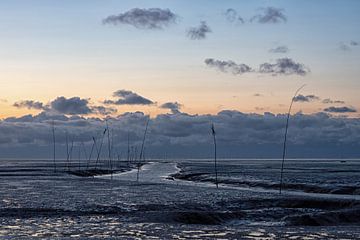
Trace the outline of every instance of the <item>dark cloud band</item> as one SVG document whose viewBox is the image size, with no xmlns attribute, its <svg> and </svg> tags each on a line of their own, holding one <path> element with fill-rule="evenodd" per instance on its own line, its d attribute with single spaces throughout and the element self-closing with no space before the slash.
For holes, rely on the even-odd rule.
<svg viewBox="0 0 360 240">
<path fill-rule="evenodd" d="M 171 151 L 169 146 L 181 148 L 188 146 L 211 146 L 210 126 L 212 122 L 217 126 L 218 142 L 225 152 L 227 146 L 256 146 L 256 150 L 261 144 L 271 144 L 275 146 L 272 150 L 280 153 L 286 114 L 273 114 L 268 112 L 263 114 L 243 113 L 238 111 L 224 110 L 217 114 L 191 115 L 185 113 L 167 114 L 162 114 L 150 119 L 147 148 L 159 146 L 163 151 Z M 91 146 L 92 136 L 99 136 L 106 124 L 104 120 L 97 118 L 87 118 L 75 116 L 55 115 L 44 112 L 35 116 L 29 115 L 10 118 L 0 121 L 0 146 L 30 146 L 34 148 L 52 144 L 51 133 L 51 124 L 54 120 L 58 145 L 65 145 L 67 131 L 76 142 L 82 142 Z M 291 116 L 291 120 L 288 144 L 306 146 L 315 149 L 321 148 L 326 150 L 339 143 L 347 145 L 359 146 L 360 138 L 360 119 L 341 117 L 332 117 L 326 113 L 306 114 L 297 113 Z M 131 145 L 140 144 L 143 136 L 143 132 L 148 116 L 140 112 L 126 113 L 119 116 L 106 118 L 114 130 L 114 147 L 126 150 L 128 133 L 131 137 Z"/>
</svg>

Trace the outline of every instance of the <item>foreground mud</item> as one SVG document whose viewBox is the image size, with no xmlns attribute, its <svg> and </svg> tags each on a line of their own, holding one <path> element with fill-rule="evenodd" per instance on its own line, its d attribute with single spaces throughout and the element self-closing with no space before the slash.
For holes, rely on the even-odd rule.
<svg viewBox="0 0 360 240">
<path fill-rule="evenodd" d="M 97 238 L 102 237 L 132 239 L 240 239 L 277 239 L 282 238 L 301 239 L 305 237 L 309 239 L 353 239 L 360 238 L 359 224 L 360 214 L 360 202 L 355 199 L 327 198 L 321 197 L 298 196 L 268 192 L 259 192 L 223 187 L 216 189 L 211 183 L 200 184 L 168 178 L 168 175 L 174 172 L 176 165 L 172 164 L 157 163 L 158 165 L 145 165 L 140 172 L 140 182 L 135 182 L 137 171 L 132 171 L 117 175 L 100 177 L 79 177 L 64 173 L 36 175 L 1 176 L 0 181 L 0 236 L 5 237 L 11 236 L 21 238 L 25 237 L 64 238 L 68 237 Z"/>
</svg>

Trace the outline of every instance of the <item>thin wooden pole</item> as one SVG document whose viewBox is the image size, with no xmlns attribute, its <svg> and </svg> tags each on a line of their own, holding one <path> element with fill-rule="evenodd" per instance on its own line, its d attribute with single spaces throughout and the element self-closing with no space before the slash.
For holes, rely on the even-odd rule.
<svg viewBox="0 0 360 240">
<path fill-rule="evenodd" d="M 141 160 L 143 159 L 144 147 L 146 136 L 148 128 L 149 121 L 150 119 L 150 115 L 147 121 L 143 137 L 142 142 L 140 153 L 140 154 L 137 166 L 137 183 L 139 180 L 139 176 L 140 168 Z"/>
<path fill-rule="evenodd" d="M 69 171 L 70 169 L 70 168 L 72 160 L 72 155 L 74 144 L 74 138 L 72 138 L 72 140 L 69 154 L 70 158 L 69 156 Z"/>
<path fill-rule="evenodd" d="M 55 131 L 55 125 L 53 120 L 52 122 L 52 128 L 53 144 L 53 158 L 54 172 L 56 172 L 56 146 Z"/>
<path fill-rule="evenodd" d="M 287 141 L 287 137 L 289 121 L 290 116 L 291 112 L 291 109 L 295 98 L 302 88 L 306 86 L 304 85 L 302 85 L 295 93 L 291 101 L 288 112 L 286 122 L 285 132 L 284 137 L 283 147 L 282 160 L 280 178 L 280 182 L 279 191 L 280 195 L 282 193 L 283 177 L 284 164 L 286 155 L 286 150 L 287 144 L 286 146 Z"/>
<path fill-rule="evenodd" d="M 108 142 L 108 150 L 109 166 L 111 174 L 111 179 L 113 178 L 112 169 L 112 160 L 111 147 L 110 132 L 107 120 L 106 121 L 107 136 Z"/>
<path fill-rule="evenodd" d="M 90 153 L 88 160 L 87 169 L 89 169 L 90 165 L 90 163 L 92 155 L 96 141 L 94 137 L 93 138 L 93 142 Z"/>
<path fill-rule="evenodd" d="M 215 174 L 215 178 L 216 188 L 218 188 L 218 179 L 217 162 L 217 149 L 216 138 L 216 134 L 214 124 L 212 124 L 211 128 L 213 137 L 214 147 L 214 160 Z"/>
<path fill-rule="evenodd" d="M 69 163 L 69 157 L 70 159 L 69 150 L 68 135 L 67 131 L 66 130 L 66 144 L 67 158 L 66 162 L 68 171 L 70 170 Z"/>
<path fill-rule="evenodd" d="M 130 166 L 130 138 L 129 133 L 128 131 L 127 138 L 127 158 L 128 166 Z"/>
<path fill-rule="evenodd" d="M 103 142 L 105 135 L 107 131 L 107 130 L 106 128 L 103 132 L 103 133 L 100 144 L 99 148 L 97 152 L 97 156 L 95 169 L 96 167 L 97 169 L 97 165 L 99 161 L 102 148 L 103 144 Z"/>
</svg>

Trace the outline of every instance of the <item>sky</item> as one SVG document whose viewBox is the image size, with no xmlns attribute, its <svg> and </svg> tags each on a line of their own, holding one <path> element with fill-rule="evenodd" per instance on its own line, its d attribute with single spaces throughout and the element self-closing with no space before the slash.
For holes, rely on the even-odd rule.
<svg viewBox="0 0 360 240">
<path fill-rule="evenodd" d="M 148 115 L 150 115 L 150 137 L 154 138 L 149 147 L 157 155 L 168 152 L 176 157 L 182 152 L 189 158 L 194 151 L 195 142 L 200 156 L 207 155 L 210 140 L 208 126 L 213 121 L 219 128 L 219 138 L 223 140 L 223 156 L 277 157 L 281 136 L 284 130 L 284 117 L 294 93 L 300 86 L 307 84 L 296 97 L 292 110 L 294 124 L 289 132 L 294 156 L 305 157 L 338 156 L 343 155 L 356 158 L 359 135 L 360 83 L 359 79 L 360 47 L 360 2 L 355 0 L 284 1 L 206 1 L 174 0 L 170 1 L 50 0 L 5 0 L 0 2 L 0 149 L 5 157 L 47 156 L 49 143 L 49 122 L 54 121 L 60 141 L 59 148 L 64 147 L 61 136 L 68 131 L 73 133 L 75 141 L 82 141 L 91 145 L 91 134 L 84 130 L 84 125 L 90 124 L 94 132 L 102 130 L 106 119 L 112 124 L 119 149 L 123 147 L 126 132 L 133 132 L 134 145 L 138 144 Z M 130 118 L 139 124 L 130 127 Z M 238 136 L 233 136 L 234 128 L 239 128 Z M 248 152 L 240 151 L 245 145 Z M 128 129 L 117 130 L 115 126 Z"/>
</svg>

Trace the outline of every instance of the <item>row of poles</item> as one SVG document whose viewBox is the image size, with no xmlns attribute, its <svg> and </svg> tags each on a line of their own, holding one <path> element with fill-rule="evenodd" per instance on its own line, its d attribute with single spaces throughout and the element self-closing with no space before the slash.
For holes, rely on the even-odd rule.
<svg viewBox="0 0 360 240">
<path fill-rule="evenodd" d="M 107 134 L 108 142 L 108 154 L 109 166 L 111 175 L 112 175 L 113 165 L 113 153 L 112 155 L 114 141 L 113 138 L 113 134 L 110 138 L 110 131 L 107 120 L 106 123 L 106 127 L 102 133 L 101 140 L 99 146 L 94 135 L 92 138 L 92 145 L 89 157 L 87 157 L 85 146 L 83 142 L 79 146 L 79 171 L 80 169 L 80 162 L 81 146 L 83 150 L 86 161 L 87 159 L 86 170 L 90 169 L 90 163 L 95 148 L 96 154 L 95 171 L 98 167 L 99 163 L 104 142 L 105 135 Z M 146 123 L 141 145 L 139 157 L 138 159 L 137 156 L 138 154 L 137 147 L 131 146 L 130 148 L 130 137 L 128 132 L 127 143 L 128 143 L 127 152 L 127 163 L 129 167 L 132 162 L 136 162 L 137 171 L 137 175 L 136 180 L 139 181 L 139 174 L 142 163 L 145 159 L 145 143 L 148 130 L 149 118 Z M 74 145 L 74 141 L 72 139 L 70 150 L 69 147 L 68 135 L 66 132 L 66 162 L 67 170 L 70 171 L 70 162 L 72 158 L 72 154 Z M 52 129 L 53 151 L 53 160 L 54 172 L 57 172 L 56 155 L 56 143 L 55 124 L 53 120 L 52 125 Z M 120 163 L 120 156 L 118 153 L 118 160 Z"/>
</svg>

